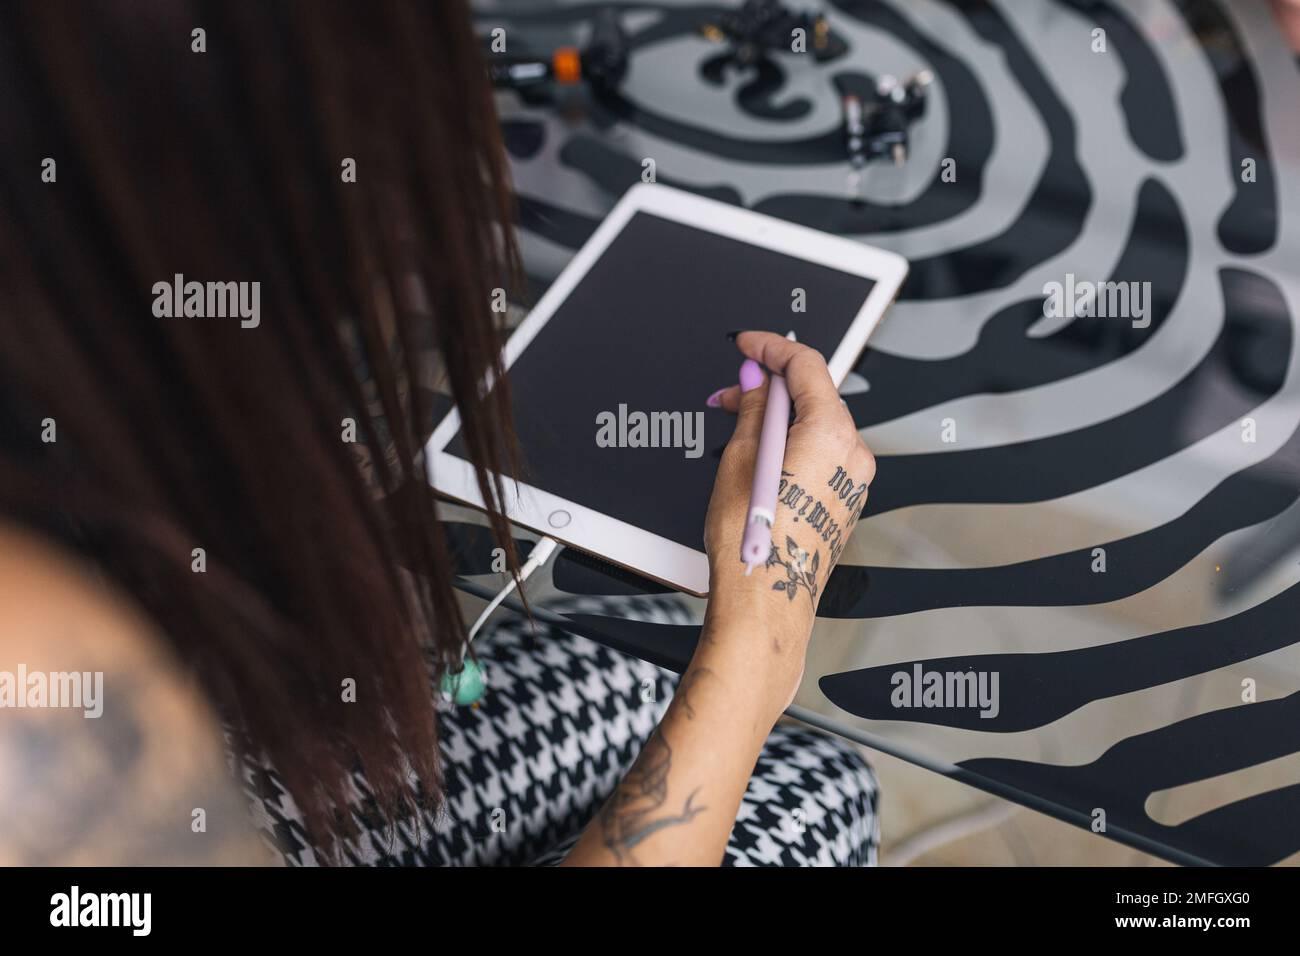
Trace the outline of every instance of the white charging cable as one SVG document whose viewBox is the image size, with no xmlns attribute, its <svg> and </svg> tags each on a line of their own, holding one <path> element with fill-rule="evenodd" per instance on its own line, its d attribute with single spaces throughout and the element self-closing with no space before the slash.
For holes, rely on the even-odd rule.
<svg viewBox="0 0 1300 956">
<path fill-rule="evenodd" d="M 467 643 L 472 640 L 491 615 L 516 588 L 548 560 L 558 547 L 558 543 L 555 539 L 543 536 L 535 543 L 528 558 L 520 569 L 518 576 L 512 576 L 510 581 L 488 604 L 469 630 Z"/>
</svg>

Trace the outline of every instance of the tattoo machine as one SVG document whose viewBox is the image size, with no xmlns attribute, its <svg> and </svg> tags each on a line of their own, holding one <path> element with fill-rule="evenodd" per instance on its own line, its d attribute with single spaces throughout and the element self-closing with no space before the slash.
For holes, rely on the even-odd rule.
<svg viewBox="0 0 1300 956">
<path fill-rule="evenodd" d="M 628 39 L 615 12 L 604 8 L 593 19 L 591 40 L 584 49 L 568 46 L 558 48 L 550 56 L 514 55 L 491 55 L 488 64 L 490 78 L 494 86 L 527 92 L 545 86 L 573 86 L 585 79 L 588 83 L 612 89 L 617 87 L 626 73 L 628 64 Z"/>
<path fill-rule="evenodd" d="M 702 36 L 711 42 L 728 44 L 730 59 L 740 67 L 754 67 L 771 52 L 795 52 L 794 43 L 798 30 L 818 63 L 825 63 L 847 52 L 847 43 L 833 33 L 826 16 L 820 12 L 793 12 L 777 0 L 747 0 L 737 9 L 719 11 L 699 27 Z"/>
<path fill-rule="evenodd" d="M 858 194 L 865 166 L 871 161 L 888 155 L 897 167 L 902 165 L 908 157 L 910 127 L 925 115 L 927 100 L 927 92 L 935 77 L 931 70 L 923 70 L 901 82 L 892 75 L 881 76 L 877 82 L 874 96 L 869 104 L 856 92 L 846 90 L 841 93 L 846 149 L 850 164 L 848 184 L 850 194 Z"/>
</svg>

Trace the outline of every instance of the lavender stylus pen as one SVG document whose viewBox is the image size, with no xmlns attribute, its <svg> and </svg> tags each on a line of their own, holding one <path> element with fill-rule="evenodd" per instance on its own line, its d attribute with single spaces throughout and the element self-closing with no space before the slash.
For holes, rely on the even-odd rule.
<svg viewBox="0 0 1300 956">
<path fill-rule="evenodd" d="M 789 424 L 791 401 L 784 377 L 773 374 L 770 378 L 769 389 L 761 430 L 748 512 L 741 547 L 741 559 L 746 565 L 746 575 L 750 574 L 754 567 L 766 564 L 772 549 L 772 531 Z M 792 330 L 786 337 L 791 341 L 796 341 L 795 334 Z"/>
</svg>

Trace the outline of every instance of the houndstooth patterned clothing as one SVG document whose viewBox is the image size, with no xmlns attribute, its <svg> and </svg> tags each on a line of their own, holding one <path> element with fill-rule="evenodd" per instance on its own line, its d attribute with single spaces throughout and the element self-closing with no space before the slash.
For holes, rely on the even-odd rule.
<svg viewBox="0 0 1300 956">
<path fill-rule="evenodd" d="M 445 778 L 445 802 L 440 814 L 424 813 L 390 827 L 381 822 L 363 776 L 356 774 L 352 812 L 361 833 L 343 849 L 343 862 L 359 865 L 551 865 L 560 862 L 635 759 L 672 698 L 676 675 L 559 629 L 541 627 L 534 637 L 529 623 L 511 618 L 474 644 L 488 677 L 488 688 L 477 708 L 440 704 L 439 731 Z M 876 782 L 868 765 L 853 745 L 813 731 L 781 724 L 770 734 L 751 778 L 723 861 L 726 866 L 874 866 L 879 837 Z M 290 866 L 319 863 L 308 842 L 299 812 L 272 769 L 248 766 L 243 777 L 257 825 Z"/>
</svg>

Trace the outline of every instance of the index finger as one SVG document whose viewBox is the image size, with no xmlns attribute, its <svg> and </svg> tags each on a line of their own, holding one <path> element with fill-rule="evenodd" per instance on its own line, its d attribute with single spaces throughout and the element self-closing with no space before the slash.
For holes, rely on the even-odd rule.
<svg viewBox="0 0 1300 956">
<path fill-rule="evenodd" d="M 775 333 L 756 331 L 744 331 L 737 335 L 735 340 L 740 352 L 764 365 L 773 373 L 784 376 L 798 418 L 805 418 L 813 415 L 836 412 L 843 408 L 838 391 L 830 376 L 825 360 L 819 352 L 801 343 L 795 342 Z"/>
</svg>

